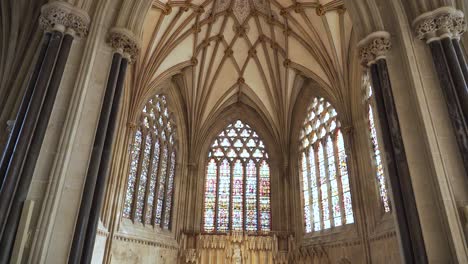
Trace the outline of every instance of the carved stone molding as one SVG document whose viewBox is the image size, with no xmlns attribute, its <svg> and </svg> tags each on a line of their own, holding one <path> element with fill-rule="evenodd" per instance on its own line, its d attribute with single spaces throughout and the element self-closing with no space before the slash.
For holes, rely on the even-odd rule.
<svg viewBox="0 0 468 264">
<path fill-rule="evenodd" d="M 442 38 L 446 37 L 455 38 L 459 38 L 466 30 L 466 23 L 463 11 L 461 11 L 451 7 L 442 7 L 433 11 L 425 13 L 421 15 L 414 20 L 413 25 L 417 38 L 422 40 L 424 39 L 428 42 Z"/>
<path fill-rule="evenodd" d="M 124 56 L 128 55 L 129 63 L 131 64 L 135 62 L 139 54 L 141 47 L 139 39 L 134 35 L 131 31 L 124 28 L 111 28 L 107 41 L 110 46 L 116 50 L 122 52 Z"/>
<path fill-rule="evenodd" d="M 84 11 L 75 7 L 69 3 L 60 1 L 54 1 L 42 6 L 39 21 L 40 26 L 43 30 L 48 31 L 52 30 L 54 28 L 56 29 L 71 30 L 79 37 L 83 37 L 87 36 L 89 30 L 90 18 L 88 14 Z"/>
<path fill-rule="evenodd" d="M 361 64 L 364 66 L 374 63 L 377 59 L 381 58 L 385 58 L 386 54 L 391 48 L 390 33 L 383 31 L 378 31 L 370 34 L 365 38 L 358 43 L 359 55 L 361 60 Z"/>
</svg>

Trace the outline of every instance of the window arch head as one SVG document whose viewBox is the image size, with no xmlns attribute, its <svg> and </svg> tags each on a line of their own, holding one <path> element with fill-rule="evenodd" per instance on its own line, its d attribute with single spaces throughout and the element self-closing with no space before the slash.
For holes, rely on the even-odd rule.
<svg viewBox="0 0 468 264">
<path fill-rule="evenodd" d="M 271 231 L 270 186 L 270 174 L 269 157 L 263 142 L 257 133 L 247 124 L 238 119 L 237 121 L 228 125 L 215 139 L 210 148 L 208 155 L 208 161 L 206 169 L 203 226 L 204 232 L 226 232 L 231 230 L 258 231 Z"/>
<path fill-rule="evenodd" d="M 173 114 L 169 111 L 165 95 L 155 95 L 145 104 L 140 117 L 140 122 L 137 127 L 130 148 L 130 167 L 128 175 L 123 217 L 147 225 L 159 226 L 164 229 L 170 229 L 172 213 L 172 207 L 176 157 L 177 153 L 175 143 L 177 135 Z"/>
<path fill-rule="evenodd" d="M 354 223 L 354 219 L 352 207 L 347 160 L 343 136 L 340 123 L 337 117 L 337 113 L 333 106 L 323 98 L 314 98 L 307 109 L 307 115 L 300 131 L 300 138 L 299 157 L 302 193 L 301 197 L 303 206 L 305 229 L 306 233 L 323 230 L 348 224 Z"/>
</svg>

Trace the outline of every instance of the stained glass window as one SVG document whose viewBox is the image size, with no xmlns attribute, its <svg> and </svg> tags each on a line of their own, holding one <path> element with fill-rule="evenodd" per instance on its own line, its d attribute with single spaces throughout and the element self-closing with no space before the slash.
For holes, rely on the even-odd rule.
<svg viewBox="0 0 468 264">
<path fill-rule="evenodd" d="M 375 167 L 375 173 L 381 202 L 384 212 L 387 213 L 391 211 L 390 205 L 390 201 L 388 195 L 387 188 L 387 184 L 383 164 L 380 148 L 378 141 L 377 132 L 375 123 L 375 119 L 372 104 L 373 106 L 373 94 L 369 79 L 366 74 L 364 77 L 364 84 L 366 91 L 366 98 L 367 114 L 369 131 L 373 154 L 373 159 Z"/>
<path fill-rule="evenodd" d="M 353 223 L 354 221 L 348 171 L 347 160 L 343 136 L 340 127 L 340 123 L 337 117 L 337 113 L 330 103 L 321 98 L 314 98 L 307 111 L 307 115 L 300 133 L 300 165 L 302 196 L 305 232 L 309 233 L 313 231 L 318 231 Z"/>
<path fill-rule="evenodd" d="M 146 103 L 141 114 L 140 123 L 137 128 L 130 149 L 130 167 L 128 175 L 127 186 L 124 206 L 123 211 L 123 217 L 130 219 L 135 222 L 156 226 L 165 229 L 170 229 L 173 197 L 174 180 L 176 167 L 176 149 L 175 145 L 176 131 L 172 113 L 168 109 L 166 99 L 164 95 L 156 95 Z"/>
<path fill-rule="evenodd" d="M 226 232 L 232 230 L 259 231 L 270 231 L 271 227 L 270 191 L 270 175 L 269 158 L 263 142 L 255 131 L 247 124 L 239 120 L 227 126 L 218 136 L 212 144 L 208 154 L 209 159 L 206 170 L 203 227 L 205 232 Z"/>
</svg>

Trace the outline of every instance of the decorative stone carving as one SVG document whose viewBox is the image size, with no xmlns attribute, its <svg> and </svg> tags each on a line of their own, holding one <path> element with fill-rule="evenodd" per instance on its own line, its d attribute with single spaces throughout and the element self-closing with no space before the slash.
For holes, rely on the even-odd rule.
<svg viewBox="0 0 468 264">
<path fill-rule="evenodd" d="M 374 32 L 369 35 L 358 43 L 359 53 L 362 66 L 366 66 L 372 63 L 376 60 L 380 58 L 384 58 L 387 52 L 391 49 L 390 34 L 387 32 L 381 31 L 377 31 L 379 32 Z"/>
<path fill-rule="evenodd" d="M 420 40 L 426 39 L 427 42 L 438 39 L 443 37 L 458 38 L 466 31 L 466 23 L 464 13 L 451 7 L 441 7 L 431 12 L 425 13 L 421 15 L 414 20 L 413 24 L 417 38 L 422 39 Z"/>
<path fill-rule="evenodd" d="M 139 54 L 141 46 L 140 47 L 139 39 L 130 31 L 124 28 L 112 28 L 110 31 L 107 42 L 108 42 L 110 46 L 116 50 L 120 50 L 124 55 L 128 53 L 129 59 L 129 64 L 135 62 Z"/>
<path fill-rule="evenodd" d="M 62 25 L 64 30 L 69 29 L 73 30 L 76 35 L 80 37 L 85 37 L 88 33 L 89 29 L 90 19 L 89 15 L 84 11 L 75 7 L 70 4 L 66 2 L 59 1 L 55 1 L 42 6 L 41 10 L 41 14 L 39 20 L 40 27 L 44 30 L 49 31 Z"/>
</svg>

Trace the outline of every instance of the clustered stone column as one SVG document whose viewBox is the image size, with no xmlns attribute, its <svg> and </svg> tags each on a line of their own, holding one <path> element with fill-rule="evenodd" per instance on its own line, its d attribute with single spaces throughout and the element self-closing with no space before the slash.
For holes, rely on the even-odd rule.
<svg viewBox="0 0 468 264">
<path fill-rule="evenodd" d="M 75 228 L 72 246 L 69 256 L 68 263 L 91 263 L 99 217 L 103 202 L 106 180 L 112 155 L 112 145 L 117 123 L 117 117 L 120 103 L 120 99 L 122 95 L 127 65 L 135 61 L 140 49 L 139 43 L 136 37 L 128 30 L 121 28 L 113 28 L 110 32 L 108 40 L 109 44 L 114 50 L 111 66 L 97 128 L 90 160 L 84 186 L 79 213 Z"/>
<path fill-rule="evenodd" d="M 39 26 L 45 31 L 38 53 L 38 57 L 13 125 L 6 145 L 3 151 L 0 166 L 0 263 L 7 263 L 10 257 L 21 214 L 23 204 L 27 196 L 36 164 L 65 67 L 73 41 L 75 37 L 83 37 L 87 36 L 90 19 L 87 13 L 65 2 L 57 1 L 42 6 Z"/>
<path fill-rule="evenodd" d="M 441 7 L 431 12 L 425 13 L 415 19 L 413 23 L 417 37 L 422 40 L 425 40 L 430 49 L 436 70 L 448 109 L 450 119 L 454 130 L 465 168 L 465 173 L 468 177 L 468 88 L 467 84 L 468 78 L 468 67 L 461 47 L 459 41 L 461 35 L 466 31 L 466 23 L 463 12 L 450 7 Z"/>
<path fill-rule="evenodd" d="M 361 61 L 364 66 L 369 68 L 372 86 L 375 98 L 375 103 L 381 128 L 381 134 L 386 161 L 386 165 L 391 186 L 393 202 L 392 202 L 397 221 L 397 227 L 400 237 L 400 242 L 402 253 L 405 263 L 428 263 L 413 189 L 409 171 L 408 163 L 402 138 L 398 115 L 396 109 L 386 61 L 386 54 L 391 47 L 390 37 L 389 33 L 380 31 L 371 34 L 364 39 L 359 44 Z"/>
</svg>

